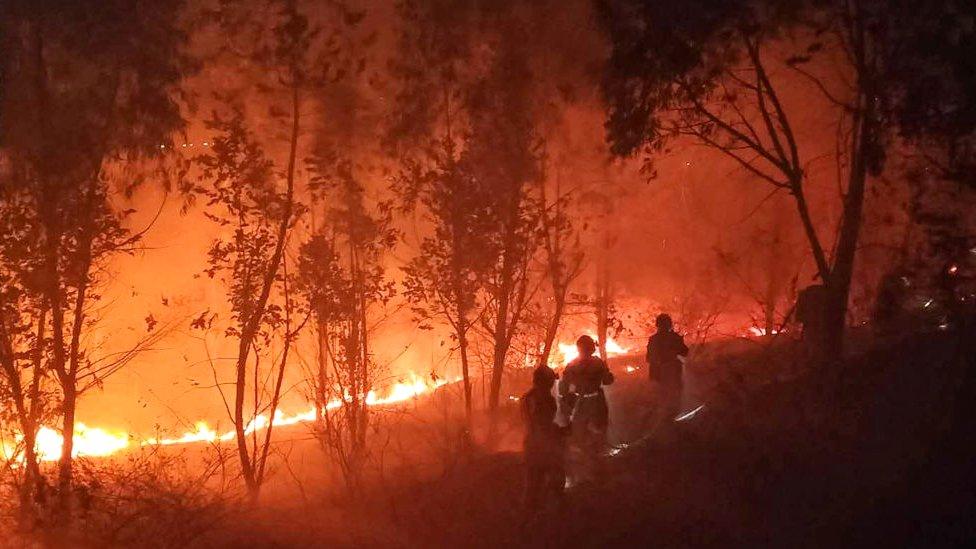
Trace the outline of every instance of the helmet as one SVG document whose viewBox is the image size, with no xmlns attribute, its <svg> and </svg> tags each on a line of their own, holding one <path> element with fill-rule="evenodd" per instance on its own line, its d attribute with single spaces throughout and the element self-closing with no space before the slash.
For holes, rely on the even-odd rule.
<svg viewBox="0 0 976 549">
<path fill-rule="evenodd" d="M 548 385 L 557 379 L 559 375 L 546 365 L 539 365 L 533 372 L 533 385 Z"/>
<path fill-rule="evenodd" d="M 673 323 L 672 318 L 667 313 L 662 313 L 656 316 L 655 323 L 656 327 L 660 330 L 670 331 L 673 327 Z"/>
<path fill-rule="evenodd" d="M 578 338 L 576 342 L 576 345 L 581 351 L 586 350 L 589 352 L 581 352 L 581 354 L 592 354 L 592 352 L 596 350 L 596 343 L 593 338 L 588 335 L 583 335 Z"/>
</svg>

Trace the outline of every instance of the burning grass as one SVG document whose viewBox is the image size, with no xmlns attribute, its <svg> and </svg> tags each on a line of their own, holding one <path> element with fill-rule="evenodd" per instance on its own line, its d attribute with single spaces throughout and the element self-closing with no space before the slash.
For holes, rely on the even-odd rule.
<svg viewBox="0 0 976 549">
<path fill-rule="evenodd" d="M 442 412 L 456 408 L 458 395 L 443 390 L 379 421 L 372 472 L 353 492 L 323 475 L 327 467 L 310 442 L 298 440 L 276 447 L 280 460 L 267 496 L 257 508 L 242 505 L 232 457 L 220 454 L 221 444 L 145 448 L 105 460 L 83 460 L 79 498 L 87 501 L 72 539 L 74 546 L 272 546 L 431 546 L 570 545 L 584 540 L 593 545 L 644 541 L 668 545 L 747 544 L 804 537 L 817 543 L 838 544 L 879 525 L 877 502 L 916 484 L 911 472 L 935 445 L 930 425 L 943 425 L 955 402 L 945 396 L 958 394 L 959 365 L 953 363 L 954 339 L 941 331 L 871 348 L 866 340 L 854 339 L 855 347 L 866 349 L 834 377 L 794 368 L 795 350 L 787 339 L 765 348 L 744 342 L 713 345 L 695 359 L 693 374 L 710 380 L 698 388 L 709 404 L 681 424 L 675 438 L 645 441 L 610 459 L 607 483 L 572 492 L 563 515 L 551 510 L 529 524 L 521 507 L 522 468 L 519 454 L 462 446 Z M 622 437 L 633 434 L 647 384 L 642 375 L 621 376 L 610 394 L 614 427 Z M 613 365 L 619 372 L 630 362 L 623 356 Z M 832 395 L 834 405 L 824 406 L 824 392 Z M 515 413 L 515 401 L 505 409 Z"/>
<path fill-rule="evenodd" d="M 185 444 L 227 442 L 234 439 L 235 431 L 218 432 L 205 421 L 199 421 L 194 424 L 194 429 L 172 437 L 159 437 L 139 438 L 136 434 L 93 427 L 80 422 L 76 423 L 74 445 L 72 452 L 73 457 L 104 457 L 118 454 L 135 447 L 180 445 Z M 393 405 L 431 393 L 442 387 L 459 380 L 438 379 L 427 381 L 412 373 L 408 380 L 395 382 L 383 394 L 372 390 L 364 397 L 368 406 L 380 407 Z M 281 427 L 314 422 L 317 416 L 315 408 L 312 404 L 307 410 L 292 414 L 277 410 L 272 420 L 265 414 L 258 415 L 250 420 L 244 430 L 247 435 L 266 429 L 270 425 Z M 43 425 L 38 432 L 36 447 L 40 461 L 54 462 L 60 458 L 63 438 L 59 431 Z M 0 457 L 9 462 L 17 463 L 20 450 L 18 446 L 24 438 L 18 433 L 13 433 L 10 441 L 0 441 Z M 327 404 L 323 412 L 338 409 L 342 404 L 342 400 L 336 399 Z"/>
<path fill-rule="evenodd" d="M 171 436 L 141 437 L 134 433 L 89 426 L 79 421 L 75 427 L 73 457 L 106 457 L 139 447 L 228 442 L 235 438 L 234 430 L 219 432 L 206 421 L 196 421 L 193 429 Z M 429 394 L 446 385 L 458 382 L 460 378 L 445 379 L 439 378 L 427 380 L 410 371 L 406 379 L 394 383 L 381 392 L 372 390 L 364 396 L 368 406 L 379 407 L 394 405 Z M 278 409 L 272 418 L 265 414 L 256 415 L 246 425 L 244 431 L 248 435 L 272 427 L 281 427 L 314 422 L 317 417 L 315 406 L 310 404 L 306 410 L 288 414 Z M 63 437 L 57 430 L 44 425 L 39 431 L 36 444 L 39 460 L 49 462 L 57 461 L 60 457 Z M 20 458 L 20 445 L 23 436 L 14 432 L 6 441 L 0 441 L 0 457 L 7 461 L 16 463 Z M 554 368 L 563 366 L 579 356 L 574 343 L 558 343 L 558 361 L 554 358 Z M 612 338 L 608 338 L 606 346 L 608 357 L 624 355 L 629 351 Z M 341 399 L 334 399 L 327 404 L 323 412 L 338 409 L 342 404 Z M 632 373 L 637 370 L 632 366 L 628 373 Z"/>
</svg>

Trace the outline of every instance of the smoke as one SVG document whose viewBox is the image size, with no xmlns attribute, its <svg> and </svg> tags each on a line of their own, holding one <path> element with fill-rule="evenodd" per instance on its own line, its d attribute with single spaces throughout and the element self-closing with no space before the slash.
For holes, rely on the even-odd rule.
<svg viewBox="0 0 976 549">
<path fill-rule="evenodd" d="M 773 315 L 780 319 L 789 309 L 796 290 L 814 281 L 814 270 L 791 197 L 757 180 L 716 151 L 681 141 L 656 156 L 652 178 L 641 158 L 611 159 L 603 136 L 605 115 L 598 84 L 608 50 L 588 0 L 506 3 L 484 16 L 503 29 L 514 20 L 534 31 L 520 47 L 529 61 L 533 100 L 540 108 L 539 126 L 546 139 L 547 178 L 572 191 L 572 222 L 580 229 L 587 267 L 572 290 L 581 303 L 592 297 L 598 271 L 609 273 L 627 347 L 645 337 L 643 322 L 655 311 L 673 311 L 682 329 L 712 314 L 720 318 L 711 335 L 734 335 L 763 314 L 761 303 L 772 301 Z M 144 330 L 147 315 L 180 323 L 177 331 L 83 400 L 80 415 L 86 422 L 151 435 L 156 426 L 181 432 L 201 418 L 216 426 L 230 426 L 215 384 L 226 380 L 235 350 L 219 332 L 205 335 L 190 328 L 190 320 L 207 310 L 226 320 L 228 313 L 219 282 L 202 275 L 208 246 L 220 230 L 206 220 L 200 203 L 182 212 L 182 198 L 149 187 L 122 202 L 138 211 L 129 221 L 134 229 L 149 226 L 143 249 L 108 266 L 110 273 L 92 343 L 106 352 L 123 348 Z M 397 20 L 393 0 L 363 3 L 366 16 L 357 34 L 366 69 L 326 96 L 309 98 L 308 153 L 317 148 L 340 147 L 359 163 L 372 201 L 386 197 L 395 164 L 381 145 L 384 120 L 396 91 L 387 63 L 396 53 Z M 830 243 L 839 220 L 835 108 L 811 87 L 790 79 L 788 74 L 773 74 L 783 87 L 785 108 L 796 113 L 797 136 L 809 161 L 810 199 L 823 241 Z M 389 382 L 407 374 L 453 376 L 448 335 L 418 330 L 408 307 L 397 301 L 374 346 L 378 363 L 389 365 Z M 213 106 L 212 92 L 227 86 L 230 69 L 217 62 L 188 84 L 197 101 L 188 132 L 178 143 L 176 154 L 189 158 L 204 150 L 211 138 L 203 123 Z M 273 158 L 282 146 L 278 129 L 267 123 L 266 105 L 249 98 L 247 79 L 231 81 Z M 412 247 L 425 225 L 406 216 L 398 221 L 407 238 L 389 258 L 392 277 L 399 280 L 398 267 L 417 250 Z M 307 401 L 300 379 L 301 368 L 294 368 L 283 410 L 303 410 Z M 566 329 L 592 331 L 595 319 L 579 304 Z M 314 208 L 294 234 L 293 251 L 324 213 Z M 298 362 L 314 360 L 313 346 L 305 337 L 295 353 Z M 877 241 L 891 241 L 892 231 L 877 227 L 864 231 Z M 883 253 L 861 268 L 884 269 L 888 256 Z M 208 35 L 196 47 L 210 51 L 216 38 Z M 454 2 L 473 10 L 476 3 Z M 435 3 L 452 10 L 451 1 Z"/>
</svg>

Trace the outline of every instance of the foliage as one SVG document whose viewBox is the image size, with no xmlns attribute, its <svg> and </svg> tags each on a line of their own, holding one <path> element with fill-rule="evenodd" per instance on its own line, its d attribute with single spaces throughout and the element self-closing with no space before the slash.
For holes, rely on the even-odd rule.
<svg viewBox="0 0 976 549">
<path fill-rule="evenodd" d="M 99 299 L 98 289 L 108 260 L 119 253 L 132 252 L 142 235 L 126 228 L 125 219 L 132 211 L 119 208 L 112 195 L 129 196 L 152 173 L 167 191 L 173 183 L 155 161 L 169 143 L 170 135 L 184 125 L 179 99 L 181 79 L 196 68 L 183 49 L 187 37 L 177 23 L 183 5 L 179 2 L 152 3 L 121 0 L 105 2 L 5 2 L 0 11 L 0 35 L 5 53 L 0 110 L 0 154 L 4 165 L 0 179 L 0 199 L 9 235 L 32 236 L 30 241 L 4 239 L 5 291 L 19 294 L 30 301 L 32 310 L 20 310 L 19 321 L 27 321 L 36 341 L 46 342 L 4 353 L 9 357 L 29 351 L 33 380 L 48 379 L 55 383 L 60 393 L 52 401 L 26 406 L 34 411 L 20 416 L 20 430 L 32 437 L 44 410 L 58 409 L 65 437 L 59 484 L 63 508 L 67 515 L 73 466 L 71 455 L 75 411 L 79 395 L 131 360 L 141 347 L 120 353 L 121 360 L 92 357 L 85 336 L 91 328 L 90 304 Z M 34 391 L 34 383 L 14 379 L 27 372 L 9 363 L 6 372 L 11 389 Z M 13 398 L 52 399 L 45 390 Z"/>
<path fill-rule="evenodd" d="M 382 370 L 372 349 L 378 324 L 382 321 L 383 310 L 395 293 L 395 285 L 387 276 L 385 261 L 400 236 L 392 226 L 391 204 L 384 202 L 370 208 L 351 160 L 340 157 L 335 147 L 324 147 L 312 160 L 313 177 L 310 186 L 326 207 L 325 223 L 302 245 L 299 254 L 296 284 L 315 320 L 319 351 L 317 370 L 309 374 L 317 412 L 316 433 L 321 444 L 339 466 L 347 485 L 354 493 L 361 481 L 362 470 L 369 457 L 367 439 L 370 423 L 367 401 Z M 339 401 L 338 409 L 328 410 L 327 404 Z"/>
<path fill-rule="evenodd" d="M 818 274 L 827 292 L 823 303 L 818 305 L 824 330 L 811 340 L 825 362 L 842 348 L 845 323 L 868 176 L 879 176 L 886 158 L 886 146 L 892 129 L 885 122 L 879 98 L 882 90 L 883 37 L 876 32 L 883 14 L 872 1 L 808 3 L 784 1 L 717 3 L 705 0 L 676 8 L 665 2 L 607 2 L 607 23 L 614 35 L 614 51 L 603 87 L 609 100 L 608 131 L 616 154 L 629 154 L 642 145 L 650 151 L 661 151 L 667 142 L 682 136 L 722 153 L 755 178 L 792 195 Z M 832 254 L 808 205 L 809 152 L 797 137 L 796 108 L 786 108 L 782 84 L 772 76 L 774 67 L 792 71 L 796 78 L 806 80 L 832 106 L 839 121 L 835 148 L 839 185 L 843 190 L 841 220 Z M 808 65 L 814 56 L 840 58 L 841 81 L 849 83 L 843 93 L 835 93 Z"/>
<path fill-rule="evenodd" d="M 243 476 L 252 500 L 256 500 L 265 479 L 274 424 L 271 420 L 260 439 L 249 425 L 263 412 L 273 419 L 281 399 L 291 346 L 305 322 L 293 323 L 292 314 L 297 309 L 290 293 L 286 251 L 290 235 L 305 211 L 296 197 L 303 144 L 303 124 L 310 97 L 317 97 L 347 75 L 351 58 L 345 33 L 360 22 L 363 14 L 348 9 L 341 2 L 327 5 L 327 24 L 318 24 L 310 15 L 312 11 L 295 0 L 276 0 L 255 11 L 252 3 L 221 2 L 208 16 L 229 39 L 217 52 L 217 58 L 238 63 L 240 75 L 257 80 L 252 99 L 266 109 L 272 136 L 286 142 L 284 159 L 273 161 L 266 154 L 274 140 L 258 142 L 246 115 L 240 90 L 222 90 L 215 95 L 232 112 L 228 118 L 215 113 L 210 127 L 220 133 L 210 153 L 198 159 L 210 184 L 197 187 L 208 199 L 209 217 L 222 227 L 234 228 L 230 240 L 218 239 L 210 249 L 208 275 L 223 274 L 236 324 L 224 333 L 237 340 L 233 408 L 227 411 L 232 415 Z M 262 371 L 262 351 L 266 351 L 277 328 L 281 328 L 282 349 L 276 365 Z M 245 420 L 245 402 L 249 401 L 250 420 Z"/>
<path fill-rule="evenodd" d="M 227 287 L 233 318 L 237 325 L 226 328 L 228 337 L 240 337 L 243 329 L 256 314 L 260 314 L 261 322 L 259 330 L 266 342 L 270 337 L 270 330 L 281 323 L 280 305 L 271 304 L 259 313 L 260 289 L 276 247 L 276 235 L 288 197 L 276 188 L 272 162 L 245 127 L 242 112 L 236 111 L 228 119 L 216 118 L 208 123 L 208 127 L 216 132 L 209 154 L 199 158 L 202 176 L 209 184 L 196 187 L 206 201 L 204 215 L 218 226 L 230 238 L 214 240 L 208 252 L 208 266 L 204 271 L 209 278 L 221 277 Z"/>
</svg>

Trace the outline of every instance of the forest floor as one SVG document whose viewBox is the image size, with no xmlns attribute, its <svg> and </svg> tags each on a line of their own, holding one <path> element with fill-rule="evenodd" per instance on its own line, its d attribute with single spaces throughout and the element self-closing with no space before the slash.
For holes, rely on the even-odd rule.
<svg viewBox="0 0 976 549">
<path fill-rule="evenodd" d="M 863 348 L 829 376 L 796 367 L 791 342 L 702 357 L 691 373 L 701 381 L 694 392 L 707 406 L 665 440 L 642 440 L 607 458 L 607 482 L 570 491 L 562 509 L 553 506 L 530 521 L 522 504 L 523 474 L 519 452 L 478 452 L 432 480 L 395 480 L 342 516 L 311 521 L 307 511 L 293 516 L 293 526 L 282 524 L 280 511 L 267 519 L 277 526 L 270 535 L 260 519 L 222 543 L 277 547 L 323 545 L 338 546 L 468 547 L 534 546 L 551 547 L 662 546 L 684 547 L 777 546 L 803 547 L 896 545 L 901 546 L 958 546 L 976 537 L 976 443 L 976 424 L 972 416 L 976 398 L 972 345 L 955 333 L 937 331 L 851 345 Z M 612 395 L 616 439 L 639 438 L 636 425 L 646 380 L 640 375 L 619 379 Z"/>
<path fill-rule="evenodd" d="M 522 504 L 524 482 L 517 426 L 517 403 L 509 402 L 505 450 L 472 449 L 465 458 L 418 473 L 393 467 L 383 482 L 363 490 L 356 502 L 322 489 L 270 498 L 251 510 L 209 499 L 204 492 L 177 482 L 178 490 L 157 495 L 150 506 L 135 510 L 122 499 L 115 499 L 116 511 L 85 524 L 72 546 L 328 547 L 596 547 L 619 546 L 691 547 L 784 546 L 959 546 L 976 537 L 976 357 L 972 332 L 932 331 L 879 339 L 853 335 L 849 346 L 856 350 L 834 372 L 814 372 L 797 365 L 795 341 L 735 342 L 709 346 L 695 353 L 688 367 L 686 409 L 704 402 L 705 408 L 663 438 L 643 438 L 640 424 L 647 407 L 648 385 L 643 371 L 619 375 L 610 392 L 612 441 L 621 450 L 606 458 L 606 482 L 570 490 L 562 507 L 550 506 L 531 519 Z M 423 447 L 414 430 L 400 437 Z"/>
</svg>

